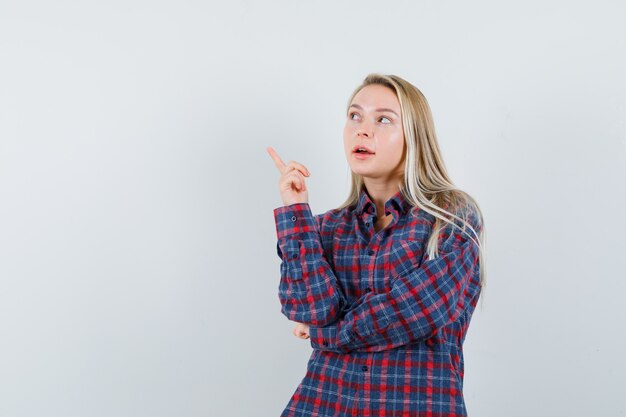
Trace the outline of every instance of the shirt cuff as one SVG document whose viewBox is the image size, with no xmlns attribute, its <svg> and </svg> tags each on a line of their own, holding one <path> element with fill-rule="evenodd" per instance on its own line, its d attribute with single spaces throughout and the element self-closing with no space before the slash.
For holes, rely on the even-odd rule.
<svg viewBox="0 0 626 417">
<path fill-rule="evenodd" d="M 313 326 L 309 325 L 309 333 L 311 345 L 313 349 L 317 349 L 337 352 L 342 353 L 346 353 L 350 351 L 349 344 L 351 340 L 349 334 L 344 332 L 345 336 L 340 340 L 338 330 L 336 325 L 329 325 L 322 327 Z"/>
<path fill-rule="evenodd" d="M 284 206 L 274 209 L 274 215 L 276 227 L 277 237 L 279 240 L 282 238 L 299 233 L 308 232 L 317 232 L 317 224 L 308 203 L 296 203 L 286 206 Z"/>
</svg>

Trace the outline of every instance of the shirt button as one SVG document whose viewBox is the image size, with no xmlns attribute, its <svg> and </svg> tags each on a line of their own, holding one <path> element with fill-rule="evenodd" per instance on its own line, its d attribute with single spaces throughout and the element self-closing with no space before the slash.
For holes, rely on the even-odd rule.
<svg viewBox="0 0 626 417">
<path fill-rule="evenodd" d="M 328 342 L 325 340 L 322 341 L 323 346 L 328 346 Z"/>
<path fill-rule="evenodd" d="M 368 250 L 368 255 L 374 255 L 374 251 L 372 250 Z"/>
<path fill-rule="evenodd" d="M 293 260 L 294 259 L 298 258 L 298 254 L 294 253 L 292 256 Z"/>
<path fill-rule="evenodd" d="M 292 216 L 291 219 L 294 223 L 297 219 L 296 216 Z"/>
<path fill-rule="evenodd" d="M 368 367 L 364 365 L 363 365 L 361 369 L 363 370 L 361 371 L 367 371 L 368 369 Z"/>
<path fill-rule="evenodd" d="M 366 287 L 365 290 L 365 292 L 370 292 L 371 290 L 371 288 L 370 287 Z"/>
</svg>

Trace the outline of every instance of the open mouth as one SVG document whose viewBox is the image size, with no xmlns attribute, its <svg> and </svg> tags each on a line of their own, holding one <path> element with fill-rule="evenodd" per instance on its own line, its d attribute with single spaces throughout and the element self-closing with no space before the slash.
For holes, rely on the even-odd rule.
<svg viewBox="0 0 626 417">
<path fill-rule="evenodd" d="M 367 159 L 374 156 L 374 153 L 368 152 L 360 152 L 356 151 L 352 153 L 356 159 Z"/>
<path fill-rule="evenodd" d="M 358 146 L 354 148 L 353 149 L 353 153 L 358 154 L 369 155 L 373 155 L 374 153 L 374 152 L 367 148 L 362 146 Z"/>
</svg>

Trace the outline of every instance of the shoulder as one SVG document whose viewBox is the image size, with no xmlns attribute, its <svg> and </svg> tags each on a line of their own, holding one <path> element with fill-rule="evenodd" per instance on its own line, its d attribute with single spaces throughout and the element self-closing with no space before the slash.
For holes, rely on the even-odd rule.
<svg viewBox="0 0 626 417">
<path fill-rule="evenodd" d="M 483 227 L 483 219 L 481 211 L 475 201 L 470 199 L 457 206 L 457 207 L 449 211 L 457 217 L 449 217 L 449 222 L 446 222 L 441 229 L 439 237 L 440 246 L 444 251 L 448 248 L 454 247 L 465 244 L 473 244 L 477 246 L 480 244 Z"/>
<path fill-rule="evenodd" d="M 470 226 L 475 229 L 478 234 L 481 231 L 483 226 L 483 221 L 482 214 L 477 204 L 472 200 L 467 202 L 455 210 L 454 214 L 469 223 Z M 462 224 L 457 219 L 456 223 L 460 225 Z"/>
</svg>

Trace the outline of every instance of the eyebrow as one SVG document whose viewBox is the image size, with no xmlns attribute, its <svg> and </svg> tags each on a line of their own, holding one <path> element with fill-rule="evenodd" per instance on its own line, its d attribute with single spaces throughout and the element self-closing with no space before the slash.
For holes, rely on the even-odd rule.
<svg viewBox="0 0 626 417">
<path fill-rule="evenodd" d="M 377 112 L 388 112 L 392 113 L 398 117 L 400 116 L 393 110 L 388 108 L 379 108 L 374 110 Z M 360 105 L 356 104 L 351 104 L 350 107 L 355 107 L 361 110 L 363 110 L 363 109 Z"/>
</svg>

